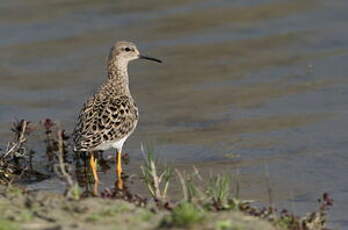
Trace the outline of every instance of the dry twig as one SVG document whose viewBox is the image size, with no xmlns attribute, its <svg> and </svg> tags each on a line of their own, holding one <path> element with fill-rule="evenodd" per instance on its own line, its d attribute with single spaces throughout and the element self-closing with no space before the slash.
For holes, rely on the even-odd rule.
<svg viewBox="0 0 348 230">
<path fill-rule="evenodd" d="M 65 193 L 67 197 L 75 199 L 79 199 L 80 197 L 80 190 L 78 185 L 72 178 L 69 172 L 69 166 L 64 159 L 65 151 L 65 147 L 64 138 L 65 140 L 64 130 L 59 129 L 57 132 L 58 142 L 58 150 L 57 152 L 58 164 L 56 164 L 54 169 L 57 174 L 66 184 L 66 191 Z"/>
</svg>

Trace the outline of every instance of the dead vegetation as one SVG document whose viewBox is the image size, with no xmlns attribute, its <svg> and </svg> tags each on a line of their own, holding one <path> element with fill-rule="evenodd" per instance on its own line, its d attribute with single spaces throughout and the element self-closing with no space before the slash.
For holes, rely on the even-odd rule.
<svg viewBox="0 0 348 230">
<path fill-rule="evenodd" d="M 38 180 L 42 180 L 48 177 L 44 174 L 35 170 L 33 166 L 33 156 L 36 154 L 34 150 L 27 147 L 26 145 L 28 138 L 35 128 L 30 121 L 22 120 L 18 121 L 15 121 L 10 129 L 14 135 L 13 140 L 8 143 L 6 149 L 0 152 L 0 184 L 10 184 L 17 179 L 24 178 Z"/>
</svg>

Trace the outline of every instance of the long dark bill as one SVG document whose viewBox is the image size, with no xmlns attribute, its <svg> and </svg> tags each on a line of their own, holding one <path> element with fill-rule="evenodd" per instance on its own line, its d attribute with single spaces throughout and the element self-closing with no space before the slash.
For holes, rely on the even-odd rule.
<svg viewBox="0 0 348 230">
<path fill-rule="evenodd" d="M 141 55 L 139 55 L 139 59 L 144 59 L 154 61 L 160 63 L 162 63 L 162 61 L 158 59 L 154 58 Z"/>
</svg>

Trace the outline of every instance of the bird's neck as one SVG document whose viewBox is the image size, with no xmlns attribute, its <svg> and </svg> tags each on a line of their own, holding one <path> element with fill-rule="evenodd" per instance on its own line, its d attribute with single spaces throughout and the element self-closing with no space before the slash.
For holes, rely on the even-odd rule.
<svg viewBox="0 0 348 230">
<path fill-rule="evenodd" d="M 117 60 L 109 61 L 107 64 L 107 71 L 108 77 L 107 84 L 114 88 L 115 92 L 118 94 L 130 94 L 129 86 L 128 67 L 128 62 L 124 61 L 122 61 L 115 59 Z"/>
</svg>

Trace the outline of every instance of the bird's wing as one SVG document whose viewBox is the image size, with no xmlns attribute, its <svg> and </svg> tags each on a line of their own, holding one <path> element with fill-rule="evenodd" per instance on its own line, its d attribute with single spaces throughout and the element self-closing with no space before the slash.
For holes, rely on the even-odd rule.
<svg viewBox="0 0 348 230">
<path fill-rule="evenodd" d="M 127 96 L 120 96 L 118 97 L 110 98 L 96 97 L 90 98 L 85 104 L 80 114 L 77 125 L 74 132 L 74 140 L 76 149 L 80 149 L 82 151 L 92 150 L 102 143 L 110 141 L 116 141 L 130 134 L 134 129 L 137 123 L 138 117 L 138 111 L 133 99 Z"/>
</svg>

